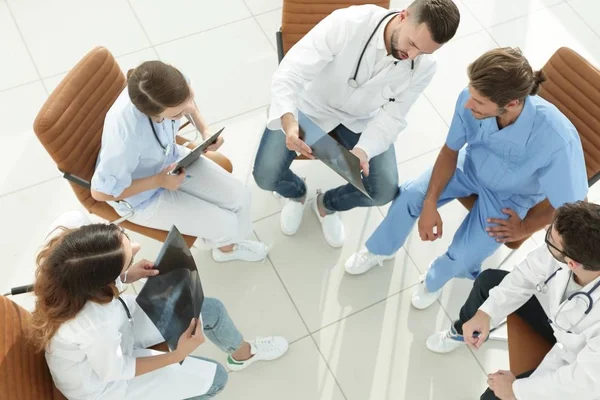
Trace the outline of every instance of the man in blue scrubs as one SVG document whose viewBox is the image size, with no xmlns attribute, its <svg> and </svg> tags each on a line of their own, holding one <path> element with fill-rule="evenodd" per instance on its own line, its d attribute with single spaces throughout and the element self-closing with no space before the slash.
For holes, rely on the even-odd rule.
<svg viewBox="0 0 600 400">
<path fill-rule="evenodd" d="M 437 300 L 444 285 L 454 277 L 474 279 L 479 275 L 482 262 L 504 243 L 517 241 L 527 237 L 550 223 L 554 210 L 565 203 L 583 200 L 587 194 L 587 178 L 582 146 L 576 129 L 557 108 L 536 94 L 545 77 L 541 71 L 534 72 L 519 49 L 501 48 L 485 53 L 468 67 L 469 85 L 459 96 L 447 138 L 433 168 L 415 180 L 403 184 L 385 219 L 367 241 L 366 248 L 348 259 L 345 266 L 347 272 L 354 275 L 361 274 L 393 257 L 404 243 L 419 217 L 418 229 L 422 241 L 434 241 L 443 235 L 443 223 L 437 208 L 457 198 L 478 195 L 475 204 L 457 231 L 448 250 L 431 263 L 426 278 L 418 287 L 412 298 L 412 305 L 419 309 L 427 308 Z M 527 215 L 528 210 L 546 198 L 551 205 L 543 212 Z"/>
</svg>

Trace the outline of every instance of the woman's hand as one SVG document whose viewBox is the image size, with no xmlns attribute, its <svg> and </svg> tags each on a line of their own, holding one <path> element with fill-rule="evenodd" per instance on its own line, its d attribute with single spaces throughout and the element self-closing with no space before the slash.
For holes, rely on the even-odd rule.
<svg viewBox="0 0 600 400">
<path fill-rule="evenodd" d="M 193 318 L 187 330 L 183 333 L 179 339 L 176 350 L 174 352 L 179 360 L 180 362 L 184 359 L 190 354 L 199 346 L 205 342 L 205 338 L 203 332 L 202 327 L 198 326 L 198 320 Z M 195 327 L 197 329 L 193 335 L 192 333 Z"/>
<path fill-rule="evenodd" d="M 186 178 L 186 174 L 185 169 L 182 169 L 179 174 L 175 175 L 170 174 L 175 168 L 177 164 L 174 163 L 170 165 L 162 171 L 156 176 L 158 180 L 158 186 L 169 190 L 173 191 L 177 190 Z"/>
<path fill-rule="evenodd" d="M 123 275 L 122 279 L 121 279 L 123 283 L 132 283 L 140 279 L 158 275 L 159 271 L 154 268 L 154 264 L 148 260 L 144 259 L 137 262 L 130 267 Z"/>
<path fill-rule="evenodd" d="M 216 142 L 211 145 L 207 147 L 206 151 L 210 151 L 212 152 L 216 151 L 223 145 L 224 141 L 223 137 L 221 135 L 217 138 Z M 211 135 L 212 134 L 207 134 L 206 136 L 210 137 Z"/>
</svg>

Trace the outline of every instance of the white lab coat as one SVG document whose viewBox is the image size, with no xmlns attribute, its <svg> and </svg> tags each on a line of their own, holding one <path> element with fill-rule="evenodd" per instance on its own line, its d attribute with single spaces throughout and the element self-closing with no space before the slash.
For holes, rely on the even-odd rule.
<svg viewBox="0 0 600 400">
<path fill-rule="evenodd" d="M 155 355 L 161 353 L 145 348 L 165 341 L 151 321 L 137 305 L 134 296 L 122 295 L 133 317 L 133 323 L 129 322 L 127 315 L 121 303 L 116 299 L 105 305 L 89 302 L 75 318 L 63 324 L 51 340 L 46 356 L 47 362 L 57 388 L 70 400 L 99 399 L 111 400 L 130 399 L 160 400 L 167 399 L 184 399 L 205 394 L 212 385 L 216 370 L 216 364 L 199 359 L 187 357 L 182 364 L 173 364 L 135 378 L 136 358 Z"/>
<path fill-rule="evenodd" d="M 530 377 L 515 381 L 513 388 L 517 400 L 550 399 L 563 400 L 568 399 L 587 400 L 600 399 L 600 289 L 596 289 L 591 295 L 595 305 L 591 311 L 573 331 L 571 335 L 553 327 L 557 343 L 550 351 L 536 370 Z M 506 276 L 499 286 L 490 291 L 490 298 L 479 308 L 492 317 L 492 324 L 498 324 L 501 320 L 524 304 L 532 295 L 536 296 L 549 318 L 564 327 L 577 323 L 585 311 L 583 305 L 575 301 L 568 302 L 557 316 L 557 311 L 562 302 L 562 297 L 568 282 L 570 273 L 568 267 L 557 262 L 544 244 L 532 252 Z M 542 294 L 537 292 L 536 285 L 543 282 L 562 265 L 563 268 L 548 283 L 548 293 Z M 581 290 L 587 293 L 600 277 Z"/>
<path fill-rule="evenodd" d="M 136 358 L 160 354 L 160 352 L 146 349 L 164 341 L 158 329 L 136 303 L 134 296 L 122 295 L 133 318 L 131 323 L 127 317 L 127 313 L 118 299 L 114 299 L 109 303 L 104 305 L 92 302 L 88 302 L 76 317 L 64 323 L 50 341 L 46 354 L 47 363 L 56 386 L 69 400 L 104 399 L 108 400 L 141 399 L 147 400 L 184 399 L 205 394 L 213 384 L 217 364 L 188 356 L 182 364 L 173 364 L 135 378 Z M 48 241 L 58 233 L 56 228 L 60 226 L 72 229 L 92 223 L 87 215 L 80 212 L 71 212 L 65 214 L 53 223 L 49 231 Z M 122 284 L 119 277 L 116 282 L 121 292 Z"/>
<path fill-rule="evenodd" d="M 357 78 L 359 88 L 352 88 L 347 82 L 354 74 L 361 53 L 369 37 L 378 24 L 390 10 L 373 5 L 361 5 L 337 10 L 325 18 L 288 51 L 274 75 L 272 83 L 272 101 L 270 106 L 268 127 L 272 130 L 281 129 L 280 117 L 289 112 L 296 114 L 300 110 L 309 117 L 322 129 L 328 133 L 341 123 L 354 132 L 362 134 L 357 146 L 365 151 L 370 159 L 386 151 L 395 141 L 398 135 L 406 126 L 406 116 L 410 108 L 432 79 L 436 69 L 436 61 L 432 55 L 421 55 L 416 58 L 413 71 L 410 60 L 400 61 L 395 65 L 392 57 L 386 55 L 383 39 L 383 31 L 387 21 L 382 24 L 369 43 L 362 60 Z"/>
</svg>

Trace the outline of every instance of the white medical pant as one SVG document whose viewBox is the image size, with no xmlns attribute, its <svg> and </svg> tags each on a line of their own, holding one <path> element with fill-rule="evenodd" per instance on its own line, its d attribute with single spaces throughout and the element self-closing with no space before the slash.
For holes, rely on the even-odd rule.
<svg viewBox="0 0 600 400">
<path fill-rule="evenodd" d="M 201 239 L 212 248 L 221 247 L 237 243 L 247 238 L 252 232 L 252 225 L 250 212 L 251 202 L 250 191 L 243 183 L 207 157 L 201 157 L 186 170 L 186 174 L 192 176 L 184 181 L 177 191 L 162 190 L 158 198 L 145 208 L 136 212 L 130 221 L 139 225 L 169 231 L 174 224 L 182 234 L 195 236 Z"/>
</svg>

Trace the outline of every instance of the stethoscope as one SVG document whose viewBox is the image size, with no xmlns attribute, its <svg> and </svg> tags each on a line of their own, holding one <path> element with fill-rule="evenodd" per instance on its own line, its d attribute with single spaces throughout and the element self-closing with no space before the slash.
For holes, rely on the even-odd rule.
<svg viewBox="0 0 600 400">
<path fill-rule="evenodd" d="M 129 323 L 133 323 L 133 319 L 129 309 L 128 307 L 122 298 L 119 295 L 118 299 L 121 303 L 126 313 Z"/>
<path fill-rule="evenodd" d="M 170 143 L 166 146 L 163 145 L 158 136 L 152 120 L 148 115 L 148 119 L 153 132 L 154 136 L 156 140 L 160 146 L 165 152 L 165 154 L 167 154 L 171 145 L 171 143 Z M 172 126 L 174 132 L 175 121 L 173 120 L 172 120 Z"/>
<path fill-rule="evenodd" d="M 360 55 L 358 61 L 355 71 L 352 77 L 348 79 L 349 86 L 356 89 L 359 85 L 356 79 L 358 75 L 361 63 L 368 46 L 373 38 L 377 32 L 382 23 L 389 17 L 396 14 L 399 14 L 399 12 L 395 11 L 387 14 L 380 20 L 371 34 L 368 39 L 362 50 Z M 411 60 L 411 75 L 414 70 L 414 60 Z M 396 98 L 390 98 L 389 101 L 394 102 Z M 394 64 L 395 66 L 400 61 L 395 61 Z"/>
<path fill-rule="evenodd" d="M 584 298 L 587 302 L 587 306 L 582 316 L 576 324 L 572 325 L 570 329 L 565 329 L 552 322 L 552 320 L 548 319 L 549 323 L 550 323 L 563 330 L 567 333 L 572 333 L 571 329 L 574 328 L 590 313 L 592 309 L 594 304 L 593 300 L 591 296 L 594 291 L 600 287 L 600 279 L 588 292 L 580 291 L 573 293 L 563 302 L 557 311 L 554 320 L 556 321 L 558 316 L 566 304 L 574 299 L 579 296 Z M 536 285 L 536 289 L 539 293 L 546 294 L 548 291 L 548 282 L 555 277 L 558 272 L 562 270 L 562 267 L 560 267 L 552 273 L 545 281 Z M 568 278 L 571 279 L 572 275 Z"/>
</svg>

